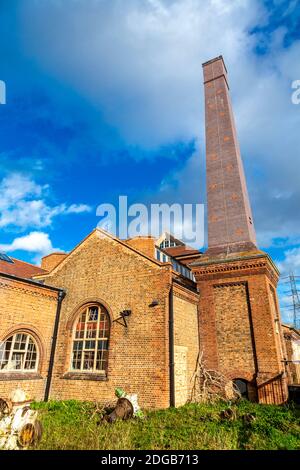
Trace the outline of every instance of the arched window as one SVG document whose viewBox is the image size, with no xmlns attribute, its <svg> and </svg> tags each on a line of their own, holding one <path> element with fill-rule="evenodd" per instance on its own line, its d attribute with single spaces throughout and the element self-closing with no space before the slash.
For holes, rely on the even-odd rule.
<svg viewBox="0 0 300 470">
<path fill-rule="evenodd" d="M 109 316 L 106 310 L 103 306 L 93 305 L 84 308 L 79 315 L 74 327 L 73 334 L 73 340 L 71 364 L 71 370 L 75 371 L 90 372 L 102 372 L 107 370 L 108 358 L 108 347 L 110 327 L 110 321 Z"/>
<path fill-rule="evenodd" d="M 38 363 L 38 349 L 35 341 L 30 334 L 23 332 L 18 332 L 11 336 L 4 342 L 0 344 L 0 372 L 16 371 L 21 372 L 32 372 L 37 371 Z"/>
</svg>

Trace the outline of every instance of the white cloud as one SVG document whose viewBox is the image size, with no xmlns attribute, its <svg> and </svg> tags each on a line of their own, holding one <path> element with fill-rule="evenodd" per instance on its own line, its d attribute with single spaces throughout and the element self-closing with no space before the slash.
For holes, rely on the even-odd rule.
<svg viewBox="0 0 300 470">
<path fill-rule="evenodd" d="M 3 251 L 7 253 L 13 252 L 19 250 L 24 251 L 35 254 L 33 259 L 35 262 L 39 262 L 41 257 L 54 252 L 58 252 L 62 250 L 54 248 L 48 234 L 43 232 L 34 231 L 25 236 L 17 237 L 9 244 L 0 244 L 0 251 Z"/>
<path fill-rule="evenodd" d="M 83 204 L 73 204 L 68 207 L 66 207 L 65 212 L 67 214 L 78 214 L 91 211 L 91 207 L 89 205 Z"/>
<path fill-rule="evenodd" d="M 300 40 L 289 47 L 283 47 L 283 39 L 286 31 L 282 26 L 269 35 L 267 42 L 263 35 L 248 33 L 255 25 L 268 23 L 268 14 L 259 0 L 250 0 L 127 0 L 93 1 L 87 6 L 84 0 L 68 2 L 39 2 L 28 0 L 22 8 L 23 39 L 29 55 L 51 74 L 75 89 L 101 111 L 101 115 L 119 131 L 126 143 L 147 148 L 156 147 L 180 139 L 187 140 L 197 138 L 201 147 L 198 166 L 200 171 L 200 158 L 204 159 L 203 135 L 204 131 L 202 70 L 201 62 L 223 53 L 228 68 L 230 84 L 237 124 L 254 211 L 255 222 L 261 246 L 271 246 L 278 237 L 286 239 L 286 243 L 294 243 L 300 233 L 300 219 L 296 217 L 300 203 L 298 151 L 298 140 L 300 121 L 300 107 L 291 103 L 291 83 L 300 77 Z M 185 202 L 193 185 L 179 183 L 183 176 L 196 179 L 189 161 L 182 173 L 168 177 L 168 183 L 173 186 L 166 198 L 180 185 L 177 197 Z M 255 46 L 267 46 L 267 53 L 259 56 L 255 53 Z M 289 198 L 277 198 L 278 194 L 288 194 Z M 198 184 L 204 183 L 204 173 Z M 290 10 L 296 3 L 290 2 Z"/>
<path fill-rule="evenodd" d="M 4 178 L 0 183 L 0 227 L 16 227 L 24 230 L 28 228 L 38 228 L 50 226 L 54 217 L 59 215 L 78 214 L 91 211 L 91 207 L 85 204 L 74 204 L 68 205 L 64 203 L 56 206 L 50 206 L 46 201 L 48 189 L 48 185 L 41 186 L 36 183 L 29 177 L 19 173 L 14 173 Z"/>
<path fill-rule="evenodd" d="M 300 247 L 297 247 L 292 249 L 284 251 L 284 260 L 278 263 L 277 264 L 283 276 L 287 275 L 291 272 L 298 273 L 300 273 Z"/>
<path fill-rule="evenodd" d="M 50 239 L 48 234 L 43 232 L 34 231 L 24 236 L 15 238 L 10 244 L 0 244 L 0 250 L 7 252 L 12 252 L 17 250 L 21 250 L 34 253 L 48 253 L 52 251 L 57 251 L 53 247 Z"/>
<path fill-rule="evenodd" d="M 259 2 L 252 0 L 230 2 L 223 0 L 180 0 L 170 1 L 128 0 L 94 1 L 87 6 L 85 1 L 80 0 L 67 3 L 61 2 L 25 2 L 23 10 L 24 41 L 28 51 L 51 73 L 70 84 L 101 110 L 105 118 L 120 131 L 124 139 L 130 144 L 154 147 L 176 139 L 189 139 L 199 135 L 201 127 L 202 73 L 201 62 L 221 53 L 232 63 L 243 59 L 243 54 L 253 42 L 246 33 L 248 28 L 260 14 Z"/>
</svg>

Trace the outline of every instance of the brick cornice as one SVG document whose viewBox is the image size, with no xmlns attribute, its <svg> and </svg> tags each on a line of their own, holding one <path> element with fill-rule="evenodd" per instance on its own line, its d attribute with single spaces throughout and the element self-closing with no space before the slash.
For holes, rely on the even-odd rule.
<svg viewBox="0 0 300 470">
<path fill-rule="evenodd" d="M 39 287 L 40 286 L 34 286 L 30 284 L 26 284 L 24 283 L 21 287 L 21 282 L 17 284 L 17 281 L 13 281 L 4 279 L 0 279 L 0 289 L 9 289 L 23 293 L 26 293 L 34 296 L 50 298 L 56 301 L 57 299 L 57 291 L 53 291 L 44 289 L 43 286 Z"/>
<path fill-rule="evenodd" d="M 215 259 L 204 261 L 205 262 L 194 263 L 191 267 L 197 281 L 197 282 L 217 278 L 219 279 L 253 275 L 258 274 L 266 274 L 272 283 L 276 285 L 278 281 L 279 273 L 276 267 L 269 256 L 266 254 L 252 255 L 226 259 Z"/>
</svg>

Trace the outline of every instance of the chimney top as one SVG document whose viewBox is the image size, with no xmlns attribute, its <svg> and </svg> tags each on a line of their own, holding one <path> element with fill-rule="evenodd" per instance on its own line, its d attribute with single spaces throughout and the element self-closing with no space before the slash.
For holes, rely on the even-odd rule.
<svg viewBox="0 0 300 470">
<path fill-rule="evenodd" d="M 209 60 L 209 61 L 204 62 L 202 65 L 202 67 L 204 67 L 213 63 L 214 62 L 221 60 L 223 63 L 224 68 L 227 74 L 227 69 L 222 55 L 219 56 L 214 58 Z"/>
<path fill-rule="evenodd" d="M 45 271 L 50 271 L 56 267 L 60 262 L 68 256 L 68 253 L 60 252 L 53 252 L 49 254 L 43 257 L 42 256 L 41 264 L 41 268 L 47 270 Z"/>
</svg>

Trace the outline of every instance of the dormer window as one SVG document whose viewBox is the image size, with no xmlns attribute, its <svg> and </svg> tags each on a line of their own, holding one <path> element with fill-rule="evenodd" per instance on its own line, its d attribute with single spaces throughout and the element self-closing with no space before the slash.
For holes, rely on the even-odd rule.
<svg viewBox="0 0 300 470">
<path fill-rule="evenodd" d="M 169 240 L 168 239 L 164 240 L 161 244 L 160 242 L 160 247 L 161 249 L 165 249 L 170 247 L 174 247 L 177 246 L 175 242 L 176 241 Z"/>
</svg>

